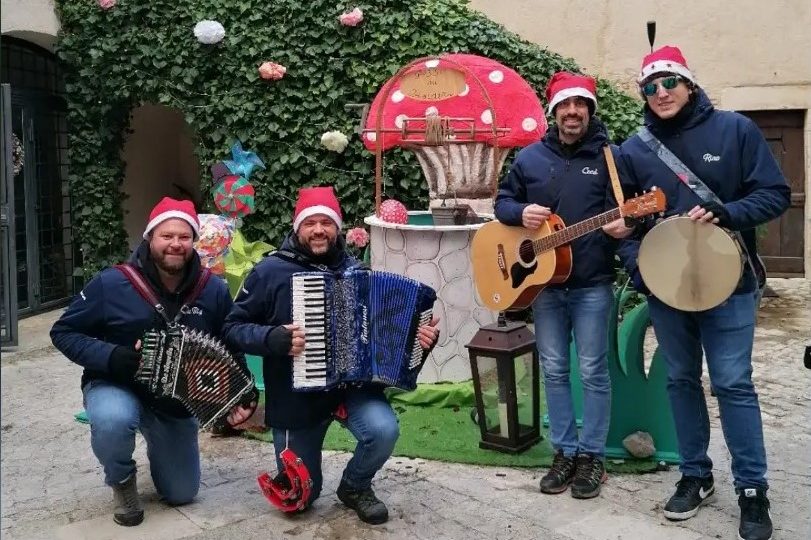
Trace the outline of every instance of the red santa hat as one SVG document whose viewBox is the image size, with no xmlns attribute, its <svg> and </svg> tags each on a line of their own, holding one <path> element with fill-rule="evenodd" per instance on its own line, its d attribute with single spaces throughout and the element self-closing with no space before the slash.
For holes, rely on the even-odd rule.
<svg viewBox="0 0 811 540">
<path fill-rule="evenodd" d="M 647 79 L 658 73 L 673 73 L 681 76 L 695 84 L 696 80 L 688 67 L 686 60 L 678 47 L 672 46 L 664 46 L 643 57 L 642 65 L 638 80 L 640 84 Z"/>
<path fill-rule="evenodd" d="M 597 104 L 596 93 L 596 82 L 593 78 L 568 72 L 556 72 L 549 81 L 546 91 L 546 96 L 548 104 L 547 114 L 553 114 L 554 108 L 560 102 L 568 98 L 577 96 L 582 97 L 591 101 L 593 105 L 590 112 L 593 114 L 596 109 Z"/>
<path fill-rule="evenodd" d="M 318 187 L 300 188 L 298 198 L 295 207 L 293 223 L 293 230 L 297 232 L 300 225 L 307 217 L 317 214 L 321 214 L 325 215 L 334 221 L 339 229 L 342 227 L 342 214 L 339 202 L 331 186 Z"/>
<path fill-rule="evenodd" d="M 178 200 L 168 197 L 164 197 L 152 210 L 149 217 L 149 221 L 143 234 L 143 238 L 147 239 L 154 228 L 164 221 L 174 218 L 182 219 L 190 225 L 195 239 L 199 236 L 199 219 L 193 203 L 188 200 Z"/>
</svg>

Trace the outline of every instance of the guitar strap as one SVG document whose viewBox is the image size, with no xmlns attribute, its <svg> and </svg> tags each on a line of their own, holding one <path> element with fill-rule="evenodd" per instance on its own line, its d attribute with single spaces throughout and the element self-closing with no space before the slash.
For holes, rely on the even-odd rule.
<svg viewBox="0 0 811 540">
<path fill-rule="evenodd" d="M 724 204 L 711 189 L 669 149 L 644 126 L 638 132 L 641 139 L 665 165 L 669 168 L 700 198 L 705 201 L 713 201 L 719 204 Z M 766 282 L 766 273 L 762 262 L 756 254 L 758 266 L 749 252 L 745 243 L 739 231 L 731 231 L 746 254 L 747 261 L 758 282 L 758 288 L 762 289 Z"/>
<path fill-rule="evenodd" d="M 603 148 L 610 178 L 612 187 L 618 206 L 622 207 L 624 203 L 624 197 L 619 180 L 618 174 L 612 151 L 609 145 L 603 146 Z"/>
</svg>

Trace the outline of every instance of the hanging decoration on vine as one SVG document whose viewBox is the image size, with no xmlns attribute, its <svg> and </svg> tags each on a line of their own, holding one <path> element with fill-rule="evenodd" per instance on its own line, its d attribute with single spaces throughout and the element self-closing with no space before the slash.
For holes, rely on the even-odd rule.
<svg viewBox="0 0 811 540">
<path fill-rule="evenodd" d="M 24 160 L 25 156 L 24 149 L 19 138 L 16 134 L 12 133 L 12 154 L 13 174 L 16 176 L 21 172 L 24 166 Z"/>
</svg>

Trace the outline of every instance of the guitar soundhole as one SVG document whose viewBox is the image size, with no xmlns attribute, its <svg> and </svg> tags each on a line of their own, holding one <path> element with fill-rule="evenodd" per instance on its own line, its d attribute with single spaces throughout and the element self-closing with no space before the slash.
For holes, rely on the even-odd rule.
<svg viewBox="0 0 811 540">
<path fill-rule="evenodd" d="M 559 231 L 563 229 L 564 229 L 564 225 L 559 223 L 556 223 L 553 227 L 555 231 Z"/>
<path fill-rule="evenodd" d="M 533 263 L 535 259 L 535 255 L 533 247 L 531 240 L 525 240 L 519 244 L 518 256 L 521 263 L 528 266 Z"/>
</svg>

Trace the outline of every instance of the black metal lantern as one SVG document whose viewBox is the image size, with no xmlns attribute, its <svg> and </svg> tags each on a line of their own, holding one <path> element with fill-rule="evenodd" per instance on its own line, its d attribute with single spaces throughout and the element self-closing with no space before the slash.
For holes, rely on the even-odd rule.
<svg viewBox="0 0 811 540">
<path fill-rule="evenodd" d="M 507 322 L 502 313 L 496 323 L 482 327 L 467 345 L 476 399 L 477 419 L 481 432 L 480 448 L 490 449 L 512 453 L 522 452 L 540 441 L 539 376 L 538 358 L 534 335 L 524 322 Z"/>
</svg>

